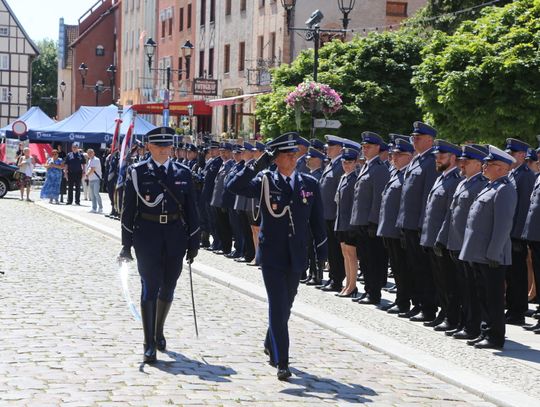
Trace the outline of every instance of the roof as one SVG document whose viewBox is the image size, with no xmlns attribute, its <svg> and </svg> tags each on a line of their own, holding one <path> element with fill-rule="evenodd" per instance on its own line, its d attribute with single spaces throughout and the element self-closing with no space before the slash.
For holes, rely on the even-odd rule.
<svg viewBox="0 0 540 407">
<path fill-rule="evenodd" d="M 103 13 L 85 30 L 81 33 L 79 33 L 79 36 L 70 44 L 69 45 L 70 48 L 74 47 L 89 33 L 96 27 L 106 18 L 113 13 L 114 10 L 119 7 L 117 6 L 121 3 L 117 2 L 113 4 Z"/>
<path fill-rule="evenodd" d="M 0 0 L 3 3 L 10 14 L 23 34 L 34 50 L 36 54 L 37 57 L 40 53 L 37 47 L 33 41 L 24 29 L 24 28 L 17 18 L 15 14 L 9 5 L 6 0 Z"/>
</svg>

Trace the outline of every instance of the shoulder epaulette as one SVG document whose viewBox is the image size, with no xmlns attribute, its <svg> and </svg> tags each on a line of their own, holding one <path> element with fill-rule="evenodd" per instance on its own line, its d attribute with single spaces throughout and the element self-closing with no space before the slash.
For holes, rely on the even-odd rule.
<svg viewBox="0 0 540 407">
<path fill-rule="evenodd" d="M 305 173 L 300 173 L 299 175 L 303 178 L 309 179 L 315 182 L 318 182 L 316 178 L 313 176 L 309 174 Z"/>
</svg>

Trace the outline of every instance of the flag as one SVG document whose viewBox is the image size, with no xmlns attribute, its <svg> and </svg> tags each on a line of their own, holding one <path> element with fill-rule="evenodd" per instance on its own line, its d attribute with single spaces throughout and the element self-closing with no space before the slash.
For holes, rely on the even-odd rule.
<svg viewBox="0 0 540 407">
<path fill-rule="evenodd" d="M 119 163 L 119 171 L 117 183 L 116 188 L 123 187 L 125 183 L 126 174 L 130 159 L 132 141 L 132 137 L 134 126 L 134 116 L 132 121 L 124 138 L 122 144 L 120 152 Z"/>
<path fill-rule="evenodd" d="M 119 138 L 120 128 L 121 122 L 123 121 L 119 118 L 115 120 L 116 124 L 112 142 L 111 147 L 111 154 L 115 152 L 117 148 L 117 143 Z"/>
</svg>

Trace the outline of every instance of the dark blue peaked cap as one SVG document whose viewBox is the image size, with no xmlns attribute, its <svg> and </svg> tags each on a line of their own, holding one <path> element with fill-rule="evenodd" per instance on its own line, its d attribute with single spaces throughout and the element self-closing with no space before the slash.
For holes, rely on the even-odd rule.
<svg viewBox="0 0 540 407">
<path fill-rule="evenodd" d="M 402 138 L 397 138 L 399 139 L 396 139 L 391 151 L 397 153 L 402 152 L 411 153 L 411 155 L 414 151 L 414 147 L 409 141 Z"/>
<path fill-rule="evenodd" d="M 463 145 L 462 150 L 461 157 L 458 158 L 461 160 L 473 159 L 481 161 L 488 155 L 488 151 L 485 151 L 485 147 L 477 145 Z M 483 148 L 482 149 L 482 150 L 478 148 L 479 147 Z"/>
<path fill-rule="evenodd" d="M 275 139 L 268 142 L 267 144 L 267 148 L 275 152 L 298 152 L 298 138 L 299 136 L 297 132 L 288 132 L 281 135 Z"/>
<path fill-rule="evenodd" d="M 508 138 L 507 140 L 506 138 L 506 152 L 518 152 L 522 151 L 523 152 L 527 152 L 530 147 L 530 145 L 524 141 L 512 138 Z"/>
<path fill-rule="evenodd" d="M 538 161 L 538 151 L 533 149 L 534 148 L 529 148 L 527 152 L 526 159 L 532 161 Z"/>
<path fill-rule="evenodd" d="M 325 154 L 324 154 L 315 148 L 311 147 L 308 149 L 307 158 L 313 157 L 314 158 L 318 158 L 324 161 L 326 157 Z"/>
<path fill-rule="evenodd" d="M 319 150 L 324 150 L 324 142 L 318 139 L 314 139 L 316 138 L 310 140 L 311 147 L 312 147 Z"/>
<path fill-rule="evenodd" d="M 454 144 L 444 140 L 435 140 L 433 148 L 433 152 L 436 153 L 448 153 L 453 154 L 459 157 L 460 156 L 462 151 L 460 147 Z"/>
<path fill-rule="evenodd" d="M 434 128 L 429 125 L 419 121 L 417 121 L 413 123 L 413 128 L 412 135 L 420 134 L 424 135 L 428 135 L 436 138 L 437 132 Z"/>
<path fill-rule="evenodd" d="M 157 144 L 161 146 L 172 146 L 174 140 L 175 130 L 170 127 L 156 127 L 156 128 L 148 132 L 146 135 L 148 143 Z"/>
</svg>

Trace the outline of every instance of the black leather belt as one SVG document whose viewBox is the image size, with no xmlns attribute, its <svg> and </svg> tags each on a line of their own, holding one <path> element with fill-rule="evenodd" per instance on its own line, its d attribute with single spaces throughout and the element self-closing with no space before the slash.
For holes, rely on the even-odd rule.
<svg viewBox="0 0 540 407">
<path fill-rule="evenodd" d="M 163 224 L 171 223 L 180 219 L 180 215 L 178 214 L 161 214 L 159 215 L 155 214 L 139 213 L 140 218 L 146 220 L 158 223 Z"/>
</svg>

